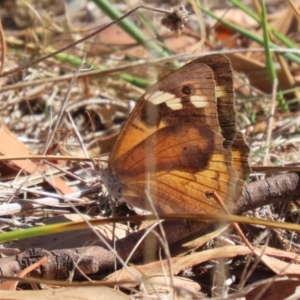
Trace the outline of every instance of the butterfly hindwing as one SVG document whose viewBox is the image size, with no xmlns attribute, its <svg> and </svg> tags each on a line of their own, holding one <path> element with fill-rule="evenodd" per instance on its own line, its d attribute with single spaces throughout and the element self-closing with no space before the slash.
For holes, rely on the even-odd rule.
<svg viewBox="0 0 300 300">
<path fill-rule="evenodd" d="M 117 180 L 122 183 L 122 198 L 134 206 L 149 210 L 149 194 L 158 211 L 168 213 L 175 213 L 177 209 L 182 212 L 190 213 L 195 211 L 199 212 L 210 212 L 218 209 L 219 205 L 211 195 L 214 190 L 223 198 L 229 200 L 226 196 L 235 194 L 232 182 L 236 175 L 230 163 L 231 155 L 229 151 L 223 148 L 223 137 L 204 125 L 178 124 L 159 129 L 145 140 L 131 149 L 115 161 L 113 172 L 117 174 Z M 121 166 L 127 165 L 126 170 Z"/>
</svg>

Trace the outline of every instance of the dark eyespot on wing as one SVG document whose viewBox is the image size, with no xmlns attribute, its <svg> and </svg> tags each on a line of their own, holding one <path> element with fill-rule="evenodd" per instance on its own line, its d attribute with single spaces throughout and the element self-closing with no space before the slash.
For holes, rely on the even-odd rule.
<svg viewBox="0 0 300 300">
<path fill-rule="evenodd" d="M 195 89 L 194 86 L 190 85 L 186 85 L 182 87 L 181 92 L 185 95 L 191 95 L 195 93 Z"/>
</svg>

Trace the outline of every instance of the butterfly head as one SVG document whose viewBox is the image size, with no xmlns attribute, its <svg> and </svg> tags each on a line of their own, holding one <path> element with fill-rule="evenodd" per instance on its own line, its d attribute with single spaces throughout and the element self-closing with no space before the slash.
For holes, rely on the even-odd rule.
<svg viewBox="0 0 300 300">
<path fill-rule="evenodd" d="M 99 171 L 101 179 L 102 179 L 104 187 L 107 191 L 110 197 L 116 201 L 122 201 L 122 185 L 120 181 L 116 176 L 116 175 L 112 173 L 107 164 L 102 163 L 100 167 L 100 171 Z"/>
</svg>

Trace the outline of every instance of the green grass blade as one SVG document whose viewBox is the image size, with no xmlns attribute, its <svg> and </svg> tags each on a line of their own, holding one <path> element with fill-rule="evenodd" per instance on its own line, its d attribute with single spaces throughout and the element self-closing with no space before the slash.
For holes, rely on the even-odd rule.
<svg viewBox="0 0 300 300">
<path fill-rule="evenodd" d="M 200 9 L 208 15 L 212 17 L 233 30 L 250 39 L 254 41 L 263 46 L 264 44 L 264 39 L 260 37 L 245 29 L 240 26 L 238 26 L 218 17 L 213 13 L 203 7 L 204 6 L 199 5 Z M 296 63 L 300 65 L 300 58 L 299 56 L 289 52 L 280 52 L 280 54 L 291 61 Z M 274 43 L 270 42 L 269 45 L 270 49 L 283 49 Z"/>
<path fill-rule="evenodd" d="M 266 60 L 267 68 L 271 81 L 274 82 L 275 79 L 277 79 L 277 75 L 274 66 L 274 64 L 272 56 L 270 49 L 269 33 L 268 30 L 267 16 L 265 4 L 263 0 L 261 0 L 261 10 L 262 8 L 261 14 L 262 12 L 261 19 L 261 23 L 263 31 L 263 38 L 264 44 L 263 44 L 265 51 Z"/>
<path fill-rule="evenodd" d="M 260 0 L 261 6 L 261 23 L 263 31 L 264 46 L 265 52 L 267 69 L 272 83 L 274 84 L 275 80 L 278 81 L 277 74 L 275 69 L 272 55 L 270 49 L 269 32 L 269 28 L 267 20 L 267 14 L 264 0 Z M 286 102 L 281 92 L 279 92 L 278 101 L 282 111 L 285 113 L 289 112 L 289 110 Z"/>
<path fill-rule="evenodd" d="M 128 20 L 129 19 L 125 19 L 118 22 L 119 26 L 133 38 L 140 44 L 144 46 L 147 50 L 153 51 L 158 57 L 168 57 L 169 53 L 164 49 L 158 46 L 153 40 L 149 40 L 145 35 L 145 34 L 138 29 L 135 25 L 135 24 Z M 109 1 L 105 0 L 93 0 L 96 5 L 108 16 L 112 19 L 115 20 L 122 16 L 121 12 L 116 9 Z"/>
<path fill-rule="evenodd" d="M 257 23 L 262 25 L 260 17 L 252 10 L 241 2 L 242 1 L 236 0 L 230 0 L 230 2 L 243 11 L 248 15 L 254 19 Z M 292 48 L 297 49 L 298 47 L 287 37 L 270 26 L 269 25 L 269 29 L 274 36 L 286 46 L 289 48 Z M 295 55 L 300 57 L 300 54 L 296 53 Z"/>
</svg>

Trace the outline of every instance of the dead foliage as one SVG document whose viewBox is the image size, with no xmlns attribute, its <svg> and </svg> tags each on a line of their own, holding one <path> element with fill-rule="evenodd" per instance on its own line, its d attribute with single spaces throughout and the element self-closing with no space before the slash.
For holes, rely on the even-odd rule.
<svg viewBox="0 0 300 300">
<path fill-rule="evenodd" d="M 147 297 L 185 299 L 198 299 L 207 297 L 259 299 L 298 299 L 299 261 L 299 232 L 297 228 L 272 228 L 254 223 L 239 225 L 245 237 L 236 233 L 229 222 L 209 223 L 190 219 L 166 221 L 130 218 L 136 213 L 124 204 L 113 205 L 102 189 L 99 174 L 99 159 L 105 160 L 131 110 L 148 86 L 193 58 L 212 52 L 224 53 L 230 58 L 234 72 L 234 82 L 239 127 L 245 135 L 251 149 L 250 163 L 252 172 L 232 213 L 280 223 L 299 223 L 299 197 L 300 187 L 298 163 L 299 159 L 299 66 L 298 62 L 299 3 L 292 4 L 284 1 L 266 1 L 269 40 L 277 47 L 271 47 L 277 81 L 271 81 L 264 46 L 258 42 L 263 36 L 262 24 L 229 1 L 219 1 L 218 5 L 205 8 L 217 16 L 217 20 L 196 9 L 196 3 L 186 5 L 189 21 L 180 8 L 172 11 L 161 25 L 162 14 L 157 11 L 141 9 L 127 16 L 148 40 L 160 46 L 168 54 L 162 57 L 136 40 L 116 24 L 108 25 L 112 21 L 91 1 L 69 1 L 16 1 L 2 0 L 0 14 L 1 75 L 0 112 L 0 220 L 2 233 L 30 228 L 44 228 L 44 235 L 32 234 L 2 244 L 0 262 L 2 299 L 49 298 L 55 296 L 60 299 L 107 299 L 138 299 Z M 124 15 L 137 3 L 113 3 Z M 170 4 L 152 1 L 151 5 L 158 10 L 170 10 Z M 278 32 L 290 40 L 295 47 L 285 45 L 274 32 Z M 261 7 L 254 0 L 249 7 L 261 17 Z M 243 28 L 259 39 L 240 33 L 236 28 Z M 66 222 L 73 222 L 75 228 L 70 231 Z M 112 222 L 111 216 L 120 217 L 119 222 Z M 251 247 L 245 245 L 246 238 Z M 235 26 L 228 26 L 222 20 Z"/>
</svg>

